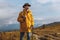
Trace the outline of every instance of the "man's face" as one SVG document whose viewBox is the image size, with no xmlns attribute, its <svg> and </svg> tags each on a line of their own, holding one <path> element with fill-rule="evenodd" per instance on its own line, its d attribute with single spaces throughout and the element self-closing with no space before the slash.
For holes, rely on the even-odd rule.
<svg viewBox="0 0 60 40">
<path fill-rule="evenodd" d="M 29 9 L 29 5 L 28 7 L 26 4 L 25 9 Z"/>
</svg>

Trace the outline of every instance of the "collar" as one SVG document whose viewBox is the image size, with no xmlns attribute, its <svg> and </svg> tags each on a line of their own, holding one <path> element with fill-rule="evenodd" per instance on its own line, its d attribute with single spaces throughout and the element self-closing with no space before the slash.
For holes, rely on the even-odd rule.
<svg viewBox="0 0 60 40">
<path fill-rule="evenodd" d="M 30 9 L 27 10 L 27 11 L 24 9 L 23 8 L 23 12 L 30 12 Z"/>
</svg>

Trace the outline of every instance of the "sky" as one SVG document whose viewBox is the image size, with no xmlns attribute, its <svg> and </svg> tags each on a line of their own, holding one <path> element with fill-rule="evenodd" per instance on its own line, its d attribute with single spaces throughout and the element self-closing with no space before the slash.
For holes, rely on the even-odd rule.
<svg viewBox="0 0 60 40">
<path fill-rule="evenodd" d="M 24 3 L 30 3 L 31 5 L 30 10 L 31 8 L 34 18 L 34 20 L 39 20 L 42 24 L 49 23 L 53 22 L 60 21 L 60 0 L 0 0 L 0 26 L 12 24 L 14 24 L 18 23 L 16 19 L 17 19 L 19 12 L 23 10 L 22 6 L 23 6 Z"/>
</svg>

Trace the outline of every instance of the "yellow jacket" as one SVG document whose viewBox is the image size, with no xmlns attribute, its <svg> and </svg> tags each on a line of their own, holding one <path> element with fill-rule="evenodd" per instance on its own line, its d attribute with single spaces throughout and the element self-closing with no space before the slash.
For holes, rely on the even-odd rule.
<svg viewBox="0 0 60 40">
<path fill-rule="evenodd" d="M 27 10 L 29 11 L 27 13 L 25 9 L 24 10 L 20 12 L 18 17 L 17 20 L 19 23 L 20 21 L 20 32 L 31 32 L 31 25 L 35 26 L 34 25 L 34 21 L 31 10 Z"/>
</svg>

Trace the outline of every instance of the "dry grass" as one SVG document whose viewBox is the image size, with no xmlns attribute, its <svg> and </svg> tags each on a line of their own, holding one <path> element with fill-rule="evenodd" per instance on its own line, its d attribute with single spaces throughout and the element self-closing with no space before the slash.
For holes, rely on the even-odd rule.
<svg viewBox="0 0 60 40">
<path fill-rule="evenodd" d="M 40 28 L 37 28 L 33 29 L 33 40 L 60 40 L 60 23 L 59 25 L 49 26 L 42 28 L 38 27 Z M 18 31 L 13 31 L 9 32 L 0 32 L 0 40 L 20 40 L 20 32 Z M 26 40 L 26 35 L 25 33 L 24 40 Z M 31 39 L 32 40 L 32 36 Z"/>
</svg>

